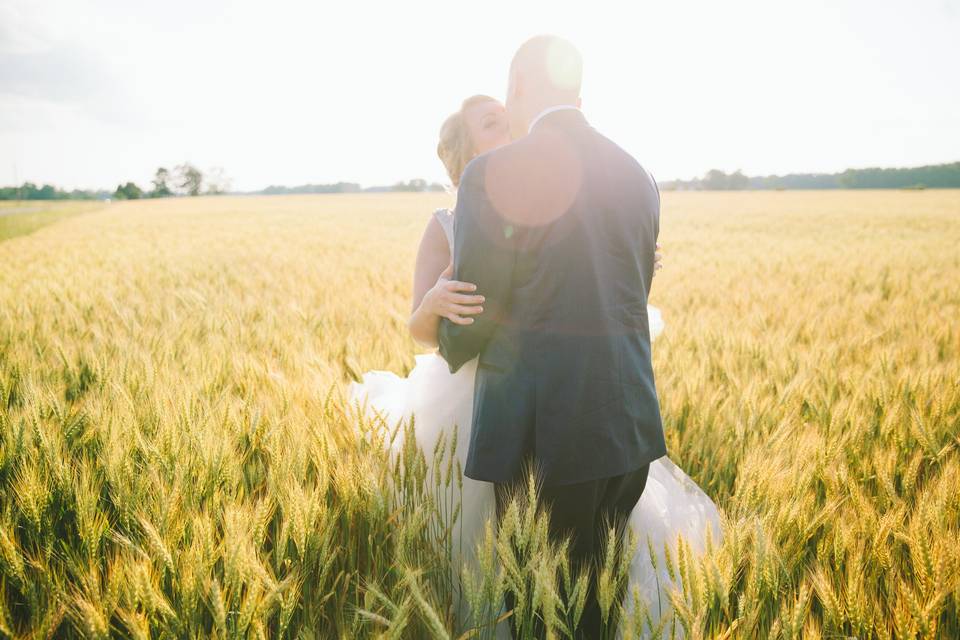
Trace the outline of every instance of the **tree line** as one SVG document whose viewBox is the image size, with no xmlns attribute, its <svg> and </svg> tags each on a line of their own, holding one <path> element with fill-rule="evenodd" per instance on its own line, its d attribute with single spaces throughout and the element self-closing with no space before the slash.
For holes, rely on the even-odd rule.
<svg viewBox="0 0 960 640">
<path fill-rule="evenodd" d="M 41 186 L 31 182 L 25 182 L 20 186 L 0 187 L 0 200 L 77 200 L 106 199 L 111 196 L 111 192 L 103 190 L 61 190 L 50 184 L 45 184 Z"/>
<path fill-rule="evenodd" d="M 224 194 L 229 190 L 230 182 L 221 168 L 214 168 L 205 173 L 190 163 L 184 163 L 174 167 L 172 171 L 162 166 L 156 170 L 149 189 L 143 189 L 132 181 L 118 185 L 114 191 L 102 190 L 62 190 L 50 184 L 39 186 L 31 182 L 25 182 L 22 186 L 0 187 L 0 200 L 52 200 L 127 199 L 158 198 L 176 196 L 191 196 Z"/>
<path fill-rule="evenodd" d="M 0 200 L 121 199 L 156 198 L 174 196 L 196 196 L 206 194 L 220 194 L 228 192 L 230 181 L 223 176 L 222 170 L 216 168 L 205 174 L 189 163 L 183 163 L 171 171 L 163 167 L 157 169 L 148 191 L 133 182 L 118 185 L 114 191 L 100 190 L 81 190 L 65 191 L 48 184 L 39 187 L 27 181 L 20 187 L 0 187 Z M 261 190 L 245 193 L 266 195 L 293 194 L 399 192 L 442 192 L 447 189 L 441 183 L 430 183 L 422 179 L 414 179 L 387 186 L 362 187 L 359 183 L 341 182 L 329 184 L 308 184 L 292 187 L 273 185 Z"/>
<path fill-rule="evenodd" d="M 216 167 L 206 174 L 190 163 L 185 163 L 176 166 L 172 172 L 163 166 L 156 170 L 152 183 L 152 189 L 146 192 L 133 182 L 119 185 L 113 193 L 113 197 L 117 199 L 131 199 L 168 197 L 176 195 L 186 196 L 217 195 L 225 193 L 229 190 L 230 182 L 224 175 L 222 169 Z"/>
<path fill-rule="evenodd" d="M 960 188 L 960 162 L 909 168 L 882 168 L 852 169 L 832 174 L 796 174 L 751 177 L 738 170 L 729 174 L 714 168 L 700 178 L 658 182 L 661 190 L 741 190 L 897 188 L 901 189 Z M 231 185 L 220 168 L 214 168 L 205 174 L 189 163 L 182 163 L 171 171 L 163 167 L 157 168 L 149 191 L 132 182 L 119 185 L 113 192 L 102 190 L 61 190 L 49 184 L 39 186 L 28 181 L 18 187 L 0 187 L 0 200 L 133 199 L 227 193 Z M 261 190 L 246 193 L 267 195 L 293 194 L 396 192 L 441 192 L 446 190 L 443 184 L 415 179 L 386 186 L 363 187 L 357 183 L 308 184 L 292 187 L 273 185 Z"/>
<path fill-rule="evenodd" d="M 752 189 L 761 190 L 784 189 L 859 189 L 863 188 L 878 189 L 891 188 L 904 189 L 943 188 L 960 188 L 960 162 L 908 168 L 883 168 L 849 169 L 841 173 L 827 174 L 794 174 L 753 177 L 745 175 L 739 170 L 729 174 L 716 169 L 708 171 L 703 177 L 685 181 L 681 180 L 667 181 L 659 183 L 661 190 L 739 190 Z"/>
<path fill-rule="evenodd" d="M 330 184 L 308 184 L 291 187 L 276 185 L 272 185 L 262 190 L 250 193 L 266 195 L 295 194 L 340 193 L 402 192 L 441 192 L 447 190 L 441 183 L 429 183 L 422 179 L 414 179 L 404 182 L 398 182 L 389 186 L 381 186 L 361 187 L 360 183 L 340 182 Z"/>
</svg>

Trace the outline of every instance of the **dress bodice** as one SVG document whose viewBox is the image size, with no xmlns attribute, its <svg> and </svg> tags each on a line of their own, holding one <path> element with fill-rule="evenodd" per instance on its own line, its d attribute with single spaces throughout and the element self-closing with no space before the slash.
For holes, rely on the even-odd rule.
<svg viewBox="0 0 960 640">
<path fill-rule="evenodd" d="M 444 208 L 441 208 L 434 211 L 434 216 L 440 224 L 446 236 L 449 245 L 451 257 L 453 253 L 454 241 L 453 231 L 454 219 L 452 210 Z"/>
</svg>

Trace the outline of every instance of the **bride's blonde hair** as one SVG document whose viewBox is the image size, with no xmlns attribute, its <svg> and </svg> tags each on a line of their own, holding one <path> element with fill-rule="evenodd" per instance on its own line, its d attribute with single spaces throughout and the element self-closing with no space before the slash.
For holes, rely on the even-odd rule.
<svg viewBox="0 0 960 640">
<path fill-rule="evenodd" d="M 475 155 L 475 150 L 470 138 L 464 114 L 466 110 L 474 105 L 496 100 L 490 96 L 478 94 L 464 100 L 459 110 L 448 117 L 441 127 L 437 153 L 444 165 L 448 175 L 454 187 L 458 186 L 464 168 Z"/>
</svg>

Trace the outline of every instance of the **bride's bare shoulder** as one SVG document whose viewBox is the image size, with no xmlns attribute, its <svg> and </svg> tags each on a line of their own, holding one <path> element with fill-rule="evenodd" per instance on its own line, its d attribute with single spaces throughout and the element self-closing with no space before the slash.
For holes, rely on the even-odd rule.
<svg viewBox="0 0 960 640">
<path fill-rule="evenodd" d="M 436 282 L 439 277 L 450 262 L 451 253 L 446 234 L 437 215 L 431 215 L 424 230 L 418 249 L 414 273 L 413 310 L 417 309 L 426 293 Z"/>
</svg>

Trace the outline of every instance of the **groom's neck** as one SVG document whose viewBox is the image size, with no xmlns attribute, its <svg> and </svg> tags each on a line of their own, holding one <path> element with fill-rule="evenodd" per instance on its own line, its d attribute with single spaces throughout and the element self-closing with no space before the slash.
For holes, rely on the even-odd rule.
<svg viewBox="0 0 960 640">
<path fill-rule="evenodd" d="M 543 112 L 551 108 L 561 106 L 573 106 L 579 108 L 581 101 L 579 97 L 575 96 L 554 96 L 550 97 L 546 97 L 531 104 L 526 114 L 525 125 L 527 130 Z"/>
</svg>

